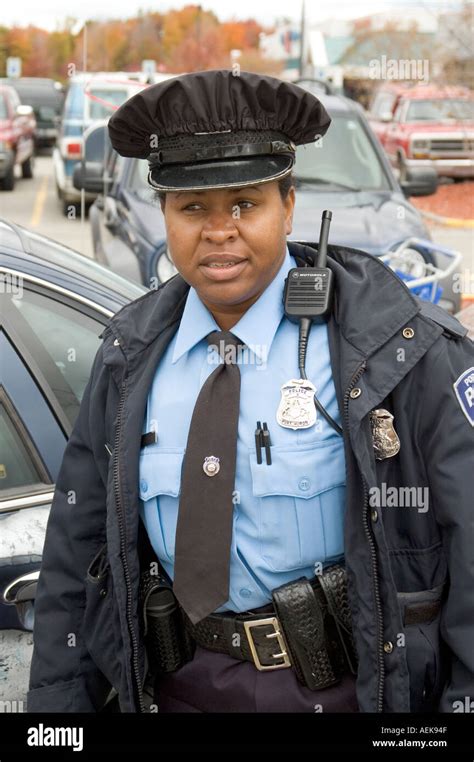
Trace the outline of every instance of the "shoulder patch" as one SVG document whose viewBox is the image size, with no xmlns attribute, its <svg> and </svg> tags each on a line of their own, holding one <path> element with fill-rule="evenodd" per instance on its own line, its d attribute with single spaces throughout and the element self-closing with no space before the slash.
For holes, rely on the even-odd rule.
<svg viewBox="0 0 474 762">
<path fill-rule="evenodd" d="M 419 315 L 420 314 L 430 319 L 442 327 L 446 331 L 457 338 L 461 338 L 467 335 L 468 329 L 460 323 L 458 319 L 444 310 L 444 309 L 430 302 L 422 300 L 418 300 L 421 307 Z"/>
<path fill-rule="evenodd" d="M 456 396 L 463 412 L 472 426 L 474 426 L 474 365 L 472 367 L 463 372 L 454 383 L 453 386 Z"/>
</svg>

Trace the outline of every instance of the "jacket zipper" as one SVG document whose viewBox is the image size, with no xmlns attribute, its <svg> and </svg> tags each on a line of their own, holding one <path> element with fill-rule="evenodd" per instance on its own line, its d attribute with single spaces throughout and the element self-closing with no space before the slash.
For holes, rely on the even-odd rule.
<svg viewBox="0 0 474 762">
<path fill-rule="evenodd" d="M 385 675 L 385 665 L 383 647 L 383 621 L 378 578 L 378 566 L 375 545 L 368 518 L 368 485 L 364 475 L 359 468 L 362 481 L 364 497 L 363 512 L 363 521 L 365 534 L 369 543 L 371 558 L 374 595 L 376 609 L 377 627 L 377 654 L 379 671 L 378 676 L 377 699 L 377 712 L 383 712 L 383 699 Z M 351 391 L 364 372 L 366 367 L 366 361 L 364 361 L 354 374 L 344 396 L 344 412 L 347 428 L 348 430 L 349 416 L 349 395 Z"/>
<path fill-rule="evenodd" d="M 118 516 L 120 540 L 120 553 L 124 572 L 126 587 L 126 616 L 132 643 L 132 673 L 135 681 L 139 707 L 139 712 L 146 713 L 146 708 L 144 702 L 139 670 L 138 657 L 138 642 L 133 623 L 131 611 L 132 605 L 132 592 L 128 562 L 126 552 L 122 494 L 120 481 L 119 458 L 118 454 L 120 438 L 120 431 L 122 423 L 122 417 L 127 388 L 127 381 L 128 377 L 126 371 L 121 387 L 117 418 L 117 426 L 115 434 L 113 456 L 113 469 L 114 491 Z"/>
</svg>

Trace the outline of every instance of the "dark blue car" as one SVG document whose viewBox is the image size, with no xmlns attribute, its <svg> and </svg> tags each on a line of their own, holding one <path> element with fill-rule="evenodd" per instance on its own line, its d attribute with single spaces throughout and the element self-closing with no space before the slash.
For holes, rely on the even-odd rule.
<svg viewBox="0 0 474 762">
<path fill-rule="evenodd" d="M 101 342 L 99 335 L 110 317 L 125 304 L 143 294 L 145 289 L 124 279 L 74 251 L 51 240 L 8 222 L 0 220 L 0 435 L 0 649 L 2 668 L 0 683 L 0 705 L 24 695 L 26 691 L 32 642 L 33 603 L 46 526 L 55 485 L 65 446 L 76 418 L 95 354 Z"/>
<path fill-rule="evenodd" d="M 342 96 L 317 92 L 332 118 L 331 128 L 320 142 L 298 147 L 294 173 L 296 180 L 296 202 L 291 240 L 316 242 L 318 238 L 321 214 L 325 208 L 333 211 L 329 243 L 359 248 L 379 256 L 403 240 L 414 237 L 430 241 L 430 234 L 418 211 L 407 199 L 411 196 L 431 195 L 437 188 L 436 172 L 430 170 L 412 171 L 400 185 L 359 104 Z M 97 152 L 92 164 L 84 164 L 77 172 L 76 180 L 78 187 L 102 189 L 102 193 L 89 210 L 95 256 L 112 269 L 151 287 L 171 277 L 176 271 L 167 251 L 164 221 L 159 204 L 153 200 L 153 191 L 146 183 L 148 161 L 120 157 L 111 149 L 106 128 L 98 126 L 97 130 L 102 130 L 101 156 L 107 156 L 105 164 L 99 162 Z M 411 250 L 408 264 L 403 265 L 407 277 L 421 277 L 426 263 L 445 269 L 450 261 L 441 252 L 433 254 L 428 247 Z M 459 310 L 460 295 L 453 292 L 451 278 L 443 283 L 443 292 L 439 303 L 451 312 Z M 92 132 L 86 142 L 90 140 L 97 145 L 98 139 Z"/>
</svg>

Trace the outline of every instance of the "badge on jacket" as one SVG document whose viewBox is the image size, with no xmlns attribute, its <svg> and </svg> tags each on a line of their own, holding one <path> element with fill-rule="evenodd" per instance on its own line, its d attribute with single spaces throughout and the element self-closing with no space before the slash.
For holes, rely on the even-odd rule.
<svg viewBox="0 0 474 762">
<path fill-rule="evenodd" d="M 474 366 L 473 366 L 463 372 L 454 383 L 453 386 L 457 399 L 464 414 L 471 425 L 474 426 Z"/>
<path fill-rule="evenodd" d="M 387 458 L 392 457 L 398 453 L 400 449 L 400 441 L 393 424 L 394 417 L 387 409 L 376 409 L 371 411 L 370 418 L 375 456 L 378 461 Z"/>
<path fill-rule="evenodd" d="M 276 415 L 277 422 L 284 427 L 294 429 L 298 429 L 309 428 L 315 424 L 317 415 L 314 399 L 316 388 L 311 381 L 303 379 L 291 379 L 281 387 L 281 398 Z"/>
</svg>

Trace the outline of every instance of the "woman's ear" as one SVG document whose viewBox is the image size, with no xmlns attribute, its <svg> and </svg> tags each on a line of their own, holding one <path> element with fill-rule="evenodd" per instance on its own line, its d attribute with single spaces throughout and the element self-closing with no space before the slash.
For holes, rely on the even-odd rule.
<svg viewBox="0 0 474 762">
<path fill-rule="evenodd" d="M 293 215 L 296 197 L 295 194 L 295 190 L 294 186 L 291 186 L 285 199 L 284 198 L 285 216 L 285 232 L 288 236 L 292 231 L 293 219 Z"/>
</svg>

